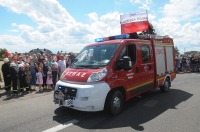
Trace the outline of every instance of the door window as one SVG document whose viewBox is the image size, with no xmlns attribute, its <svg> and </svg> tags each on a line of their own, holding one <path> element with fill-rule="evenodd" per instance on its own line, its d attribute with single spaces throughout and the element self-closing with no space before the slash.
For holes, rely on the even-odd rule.
<svg viewBox="0 0 200 132">
<path fill-rule="evenodd" d="M 145 45 L 142 45 L 141 48 L 142 55 L 142 59 L 143 63 L 147 63 L 150 62 L 151 58 L 150 54 L 150 50 L 149 46 Z"/>
<path fill-rule="evenodd" d="M 123 48 L 123 49 L 121 53 L 117 62 L 118 62 L 117 66 L 118 68 L 116 69 L 120 69 L 119 68 L 121 64 L 120 63 L 122 59 L 123 61 L 123 57 L 126 56 L 130 57 L 132 63 L 132 67 L 135 63 L 136 61 L 136 50 L 135 45 L 131 44 L 127 45 Z"/>
</svg>

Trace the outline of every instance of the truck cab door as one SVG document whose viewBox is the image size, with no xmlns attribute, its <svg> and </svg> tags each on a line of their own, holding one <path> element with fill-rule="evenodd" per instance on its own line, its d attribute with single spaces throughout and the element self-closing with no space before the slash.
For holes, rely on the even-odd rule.
<svg viewBox="0 0 200 132">
<path fill-rule="evenodd" d="M 136 45 L 131 43 L 129 44 L 127 44 L 122 50 L 117 60 L 115 69 L 115 74 L 117 77 L 117 81 L 118 85 L 123 86 L 125 88 L 126 94 L 127 99 L 129 99 L 134 96 L 133 95 L 131 92 L 138 84 L 139 86 L 140 79 L 136 73 L 136 67 L 138 67 L 137 58 L 137 52 Z M 123 69 L 122 64 L 121 64 L 124 57 L 125 56 L 126 56 L 130 57 L 132 65 L 132 66 L 131 70 L 127 70 Z"/>
<path fill-rule="evenodd" d="M 140 92 L 143 92 L 148 90 L 149 89 L 153 88 L 155 86 L 154 82 L 155 76 L 154 69 L 155 71 L 154 66 L 154 58 L 153 56 L 151 44 L 149 43 L 150 44 L 145 44 L 139 45 L 140 51 L 140 57 L 141 59 L 139 61 L 140 64 L 138 69 L 139 69 L 138 73 L 140 78 L 141 87 L 138 88 Z"/>
</svg>

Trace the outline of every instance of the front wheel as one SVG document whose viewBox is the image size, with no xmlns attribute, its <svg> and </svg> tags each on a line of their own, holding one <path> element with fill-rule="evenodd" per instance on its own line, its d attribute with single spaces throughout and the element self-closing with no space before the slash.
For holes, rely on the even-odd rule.
<svg viewBox="0 0 200 132">
<path fill-rule="evenodd" d="M 166 78 L 164 82 L 164 83 L 160 88 L 162 92 L 168 92 L 170 87 L 170 82 L 169 78 Z"/>
<path fill-rule="evenodd" d="M 106 101 L 106 110 L 113 115 L 119 114 L 123 109 L 124 101 L 123 94 L 119 91 L 115 91 L 110 94 L 112 95 L 108 95 L 108 99 Z"/>
</svg>

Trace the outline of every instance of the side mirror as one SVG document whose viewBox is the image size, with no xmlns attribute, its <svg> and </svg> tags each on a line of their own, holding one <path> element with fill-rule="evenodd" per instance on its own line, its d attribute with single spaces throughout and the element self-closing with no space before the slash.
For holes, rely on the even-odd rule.
<svg viewBox="0 0 200 132">
<path fill-rule="evenodd" d="M 123 69 L 127 71 L 132 69 L 132 63 L 130 57 L 126 56 L 124 56 L 123 59 Z"/>
</svg>

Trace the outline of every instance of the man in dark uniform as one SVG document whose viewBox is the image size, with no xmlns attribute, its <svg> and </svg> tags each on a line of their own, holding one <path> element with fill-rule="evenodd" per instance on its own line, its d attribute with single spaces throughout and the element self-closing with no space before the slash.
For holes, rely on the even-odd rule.
<svg viewBox="0 0 200 132">
<path fill-rule="evenodd" d="M 10 74 L 12 83 L 13 93 L 15 95 L 19 94 L 18 93 L 17 87 L 18 75 L 16 68 L 16 65 L 13 61 L 10 65 Z"/>
<path fill-rule="evenodd" d="M 44 89 L 47 89 L 47 85 L 46 82 L 47 78 L 48 66 L 45 58 L 43 58 L 42 62 L 41 62 L 43 66 L 43 85 L 42 85 Z"/>
<path fill-rule="evenodd" d="M 19 84 L 20 92 L 23 93 L 24 93 L 24 89 L 26 85 L 25 75 L 24 66 L 23 64 L 20 64 L 18 65 L 19 69 L 18 76 L 19 80 Z"/>
<path fill-rule="evenodd" d="M 10 92 L 11 90 L 11 83 L 10 70 L 10 66 L 9 59 L 8 58 L 4 58 L 4 64 L 3 64 L 1 69 L 3 74 L 4 81 L 5 85 L 5 90 L 6 92 Z"/>
</svg>

